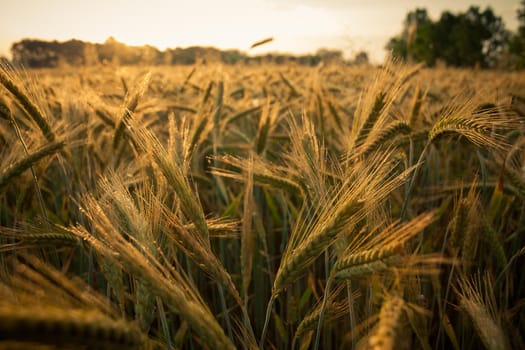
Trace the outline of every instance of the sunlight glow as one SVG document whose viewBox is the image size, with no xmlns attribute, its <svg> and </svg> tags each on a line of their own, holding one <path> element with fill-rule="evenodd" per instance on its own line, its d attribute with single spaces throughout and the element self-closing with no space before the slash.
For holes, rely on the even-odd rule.
<svg viewBox="0 0 525 350">
<path fill-rule="evenodd" d="M 456 10 L 468 8 L 470 0 L 447 0 L 434 2 L 411 0 L 401 0 L 394 2 L 383 0 L 354 1 L 330 0 L 244 0 L 193 0 L 189 1 L 173 0 L 94 0 L 90 1 L 66 0 L 16 0 L 3 4 L 0 16 L 0 54 L 7 54 L 12 42 L 25 38 L 37 38 L 47 40 L 66 40 L 74 38 L 94 42 L 103 42 L 111 36 L 129 45 L 139 45 L 150 44 L 161 49 L 196 45 L 217 47 L 223 49 L 234 48 L 247 51 L 252 43 L 266 37 L 274 37 L 275 41 L 257 48 L 253 53 L 277 50 L 298 53 L 312 52 L 321 47 L 340 48 L 348 54 L 361 50 L 368 50 L 376 61 L 384 55 L 383 47 L 388 39 L 399 31 L 404 17 L 408 11 L 418 7 L 427 7 L 431 16 L 437 16 L 445 8 Z M 515 2 L 511 0 L 479 0 L 479 6 L 491 6 L 504 17 L 508 28 L 512 29 L 515 24 Z"/>
</svg>

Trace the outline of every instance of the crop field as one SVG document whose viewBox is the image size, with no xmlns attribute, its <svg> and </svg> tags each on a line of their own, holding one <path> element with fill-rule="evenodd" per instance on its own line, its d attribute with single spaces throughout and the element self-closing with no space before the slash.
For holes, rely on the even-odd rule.
<svg viewBox="0 0 525 350">
<path fill-rule="evenodd" d="M 122 67 L 114 66 L 29 70 L 0 65 L 0 348 L 34 349 L 310 349 L 525 349 L 525 73 L 424 67 L 388 61 L 383 67 L 322 64 L 315 67 L 263 64 L 229 66 L 216 64 L 172 67 Z"/>
</svg>

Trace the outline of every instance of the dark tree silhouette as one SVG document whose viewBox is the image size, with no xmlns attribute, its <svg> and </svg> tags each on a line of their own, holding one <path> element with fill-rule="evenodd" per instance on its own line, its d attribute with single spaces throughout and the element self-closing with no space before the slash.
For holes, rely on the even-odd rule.
<svg viewBox="0 0 525 350">
<path fill-rule="evenodd" d="M 152 46 L 129 46 L 110 37 L 102 44 L 96 44 L 75 40 L 70 40 L 65 42 L 33 40 L 27 39 L 14 43 L 11 48 L 14 63 L 23 63 L 26 67 L 40 68 L 45 67 L 56 67 L 65 65 L 76 66 L 101 64 L 134 65 L 192 65 L 198 63 L 214 63 L 235 64 L 239 62 L 251 64 L 269 63 L 278 64 L 296 63 L 300 65 L 307 65 L 314 66 L 321 62 L 344 62 L 342 50 L 322 48 L 312 55 L 296 55 L 272 53 L 259 56 L 249 56 L 238 50 L 222 50 L 212 47 L 195 46 L 184 48 L 179 47 L 162 51 Z M 359 58 L 361 62 L 368 62 L 368 56 L 366 52 L 362 52 Z"/>
<path fill-rule="evenodd" d="M 513 35 L 509 35 L 509 65 L 514 68 L 521 69 L 525 69 L 525 0 L 520 1 L 520 7 L 517 12 L 517 16 L 519 23 L 518 31 Z"/>
<path fill-rule="evenodd" d="M 431 67 L 439 60 L 451 66 L 471 66 L 494 67 L 504 47 L 506 33 L 502 19 L 489 7 L 482 11 L 477 6 L 471 6 L 465 13 L 454 14 L 447 11 L 442 13 L 439 21 L 434 22 L 429 18 L 426 9 L 418 9 L 408 13 L 403 24 L 403 29 L 400 35 L 391 38 L 386 47 L 395 55 L 404 59 L 427 63 Z"/>
</svg>

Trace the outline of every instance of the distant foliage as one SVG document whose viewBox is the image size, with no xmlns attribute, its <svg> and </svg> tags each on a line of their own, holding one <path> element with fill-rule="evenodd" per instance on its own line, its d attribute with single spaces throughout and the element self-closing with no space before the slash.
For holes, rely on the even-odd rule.
<svg viewBox="0 0 525 350">
<path fill-rule="evenodd" d="M 430 66 L 434 66 L 437 62 L 442 62 L 449 66 L 464 67 L 495 67 L 498 63 L 504 50 L 508 33 L 500 16 L 496 15 L 490 7 L 482 11 L 479 7 L 471 6 L 466 12 L 455 14 L 448 11 L 443 12 L 438 21 L 432 21 L 429 17 L 426 9 L 417 9 L 408 13 L 403 24 L 403 31 L 398 35 L 390 39 L 386 48 L 392 51 L 393 55 L 410 61 L 423 62 Z"/>
<path fill-rule="evenodd" d="M 193 46 L 184 48 L 171 48 L 161 51 L 151 45 L 139 46 L 129 46 L 110 37 L 102 44 L 97 44 L 76 40 L 70 40 L 65 42 L 25 39 L 13 44 L 11 50 L 14 63 L 33 68 L 52 68 L 64 66 L 90 66 L 100 64 L 135 65 L 192 65 L 198 63 L 210 64 L 217 63 L 231 64 L 244 63 L 253 63 L 258 64 L 265 63 L 282 64 L 293 62 L 303 65 L 314 66 L 321 62 L 342 63 L 344 60 L 342 51 L 333 49 L 321 48 L 314 54 L 298 55 L 270 53 L 256 56 L 250 56 L 236 49 L 222 50 L 212 47 Z M 358 63 L 367 62 L 369 57 L 366 52 L 362 52 Z"/>
<path fill-rule="evenodd" d="M 368 64 L 369 62 L 369 57 L 367 52 L 365 51 L 361 51 L 357 53 L 354 58 L 353 63 L 357 65 Z"/>
<path fill-rule="evenodd" d="M 525 69 L 525 0 L 521 0 L 520 7 L 517 12 L 518 22 L 519 20 L 519 26 L 518 30 L 515 34 L 510 36 L 509 40 L 508 55 L 508 62 L 509 66 L 519 69 Z"/>
</svg>

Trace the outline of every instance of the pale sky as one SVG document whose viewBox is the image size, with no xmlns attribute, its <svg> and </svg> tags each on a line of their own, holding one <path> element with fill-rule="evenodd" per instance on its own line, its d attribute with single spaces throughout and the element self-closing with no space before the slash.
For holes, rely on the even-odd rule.
<svg viewBox="0 0 525 350">
<path fill-rule="evenodd" d="M 432 19 L 437 20 L 442 11 L 463 12 L 472 4 L 483 9 L 490 5 L 498 16 L 502 16 L 507 28 L 513 30 L 517 28 L 516 11 L 520 0 L 446 0 L 426 1 L 418 0 L 204 0 L 14 0 L 0 0 L 0 54 L 9 55 L 10 44 L 23 38 L 68 40 L 73 38 L 102 43 L 111 35 L 119 41 L 132 45 L 150 44 L 161 49 L 194 45 L 215 46 L 222 49 L 235 48 L 248 52 L 248 48 L 253 42 L 269 37 L 274 37 L 274 41 L 249 52 L 254 53 L 277 51 L 297 53 L 315 52 L 320 47 L 341 49 L 349 58 L 362 49 L 368 51 L 373 61 L 381 62 L 385 54 L 384 47 L 389 38 L 400 32 L 406 13 L 418 7 L 426 7 Z"/>
</svg>

